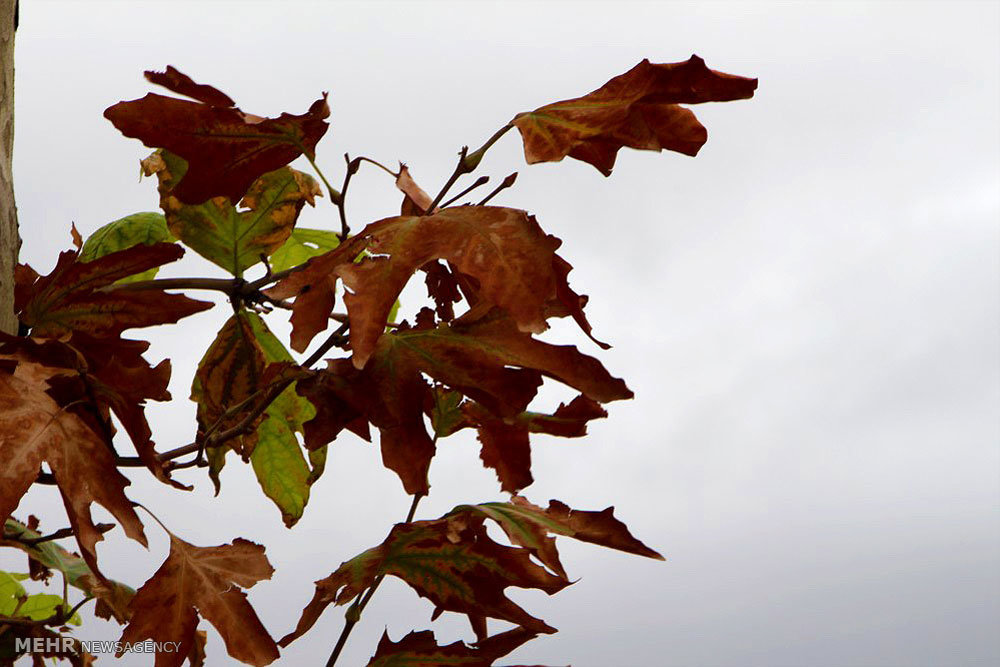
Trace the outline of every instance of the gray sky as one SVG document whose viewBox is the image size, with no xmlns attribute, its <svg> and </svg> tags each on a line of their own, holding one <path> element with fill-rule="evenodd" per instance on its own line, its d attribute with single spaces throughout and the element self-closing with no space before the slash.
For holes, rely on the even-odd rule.
<svg viewBox="0 0 1000 667">
<path fill-rule="evenodd" d="M 566 570 L 580 581 L 553 598 L 510 589 L 528 610 L 561 630 L 520 648 L 506 663 L 594 666 L 842 666 L 993 665 L 1000 661 L 1000 413 L 1000 7 L 997 3 L 635 4 L 613 3 L 309 4 L 285 2 L 23 3 L 17 50 L 16 190 L 24 245 L 23 259 L 45 273 L 68 242 L 71 220 L 84 234 L 133 211 L 156 210 L 155 186 L 136 178 L 145 147 L 120 135 L 101 115 L 105 106 L 149 92 L 141 71 L 170 65 L 229 94 L 244 110 L 263 115 L 304 111 L 322 90 L 331 91 L 332 127 L 317 149 L 321 166 L 339 181 L 343 152 L 408 162 L 415 179 L 432 191 L 447 177 L 461 144 L 478 145 L 516 112 L 588 92 L 642 59 L 675 63 L 697 52 L 712 68 L 761 79 L 755 100 L 695 108 L 711 137 L 698 158 L 623 150 L 611 179 L 578 161 L 526 167 L 516 135 L 509 135 L 484 159 L 483 172 L 497 178 L 520 170 L 517 186 L 495 202 L 530 210 L 546 230 L 562 238 L 574 288 L 591 296 L 588 313 L 597 335 L 616 346 L 604 354 L 572 327 L 556 327 L 546 340 L 574 343 L 628 381 L 636 400 L 613 404 L 586 440 L 539 439 L 533 450 L 536 483 L 524 493 L 539 504 L 555 497 L 584 510 L 612 505 L 637 536 L 669 558 L 665 564 L 560 539 Z M 312 592 L 312 582 L 381 539 L 408 506 L 397 477 L 381 467 L 376 449 L 348 436 L 337 442 L 300 525 L 288 532 L 246 468 L 230 462 L 217 500 L 205 478 L 192 494 L 178 494 L 136 472 L 129 496 L 150 506 L 184 539 L 207 546 L 242 536 L 265 544 L 278 574 L 249 592 L 261 618 L 276 638 L 289 631 Z M 161 448 L 191 441 L 194 409 L 187 397 L 194 365 L 227 314 L 221 306 L 155 338 L 154 358 L 173 358 L 175 403 L 149 409 Z M 442 641 L 470 637 L 464 620 L 448 615 L 430 625 L 430 604 L 392 580 L 379 590 L 344 654 L 343 665 L 365 664 L 385 626 L 395 640 L 411 629 L 434 628 Z M 420 518 L 436 517 L 456 504 L 501 498 L 470 437 L 441 442 Z M 115 534 L 98 548 L 106 573 L 139 586 L 167 553 L 164 536 L 150 525 L 151 552 Z M 348 208 L 355 227 L 397 211 L 398 196 L 385 174 L 364 168 L 352 184 Z M 282 657 L 285 665 L 322 664 L 342 624 L 342 610 L 332 610 Z M 66 524 L 56 493 L 40 488 L 17 514 L 38 513 L 50 530 Z M 299 224 L 332 228 L 337 211 L 325 201 Z M 82 639 L 116 639 L 120 628 L 94 621 L 78 632 Z M 218 274 L 190 252 L 181 267 L 160 275 Z M 209 664 L 230 664 L 212 629 Z M 539 405 L 552 408 L 568 393 L 546 388 Z M 0 567 L 21 562 L 0 553 Z M 148 664 L 134 655 L 119 664 Z"/>
</svg>

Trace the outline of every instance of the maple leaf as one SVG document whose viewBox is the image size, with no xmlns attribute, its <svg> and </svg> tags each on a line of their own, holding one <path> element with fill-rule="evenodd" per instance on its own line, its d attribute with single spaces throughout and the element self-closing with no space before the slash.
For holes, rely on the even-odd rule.
<svg viewBox="0 0 1000 667">
<path fill-rule="evenodd" d="M 235 202 L 241 199 L 254 181 L 264 174 L 282 167 L 303 154 L 312 157 L 317 143 L 329 127 L 326 119 L 330 112 L 326 94 L 314 102 L 305 114 L 295 115 L 284 113 L 277 118 L 264 118 L 240 111 L 226 95 L 211 87 L 196 83 L 170 66 L 166 73 L 146 72 L 147 79 L 183 95 L 193 97 L 199 101 L 184 100 L 151 93 L 140 99 L 120 102 L 106 109 L 104 114 L 125 136 L 140 139 L 147 147 L 167 149 L 189 163 L 188 172 L 171 193 L 181 202 L 193 205 L 221 196 Z"/>
<path fill-rule="evenodd" d="M 197 205 L 185 204 L 174 195 L 177 181 L 182 182 L 188 166 L 184 159 L 161 149 L 141 162 L 144 175 L 156 174 L 159 182 L 160 204 L 166 215 L 166 223 L 172 233 L 197 253 L 238 277 L 248 268 L 260 262 L 262 255 L 269 255 L 279 249 L 289 239 L 303 204 L 315 205 L 315 196 L 323 196 L 318 183 L 310 176 L 287 166 L 267 173 L 256 179 L 240 202 L 242 208 L 237 208 L 227 197 L 216 197 Z"/>
<path fill-rule="evenodd" d="M 76 408 L 81 406 L 60 404 L 52 394 L 58 394 L 61 381 L 75 378 L 76 372 L 46 366 L 17 356 L 0 353 L 0 412 L 4 417 L 0 431 L 0 459 L 5 463 L 0 469 L 0 519 L 6 520 L 18 504 L 20 499 L 37 478 L 43 462 L 50 468 L 63 498 L 69 520 L 88 566 L 97 574 L 96 543 L 104 538 L 90 515 L 90 504 L 99 503 L 116 517 L 128 536 L 146 545 L 143 528 L 123 490 L 130 483 L 116 468 L 114 457 L 107 443 Z"/>
<path fill-rule="evenodd" d="M 572 509 L 558 500 L 551 500 L 547 510 L 534 505 L 521 496 L 514 495 L 509 503 L 494 502 L 475 505 L 459 505 L 446 516 L 468 516 L 480 521 L 484 518 L 492 519 L 501 527 L 512 543 L 528 549 L 541 562 L 558 575 L 566 579 L 567 575 L 559 559 L 554 539 L 550 534 L 567 536 L 583 541 L 663 561 L 662 556 L 631 535 L 627 527 L 613 516 L 614 507 L 609 507 L 599 512 Z"/>
<path fill-rule="evenodd" d="M 532 484 L 529 433 L 544 433 L 566 437 L 580 437 L 586 434 L 586 423 L 590 420 L 608 416 L 599 403 L 584 396 L 579 396 L 567 405 L 561 404 L 552 415 L 528 412 L 504 419 L 495 415 L 478 403 L 468 402 L 462 408 L 467 419 L 478 428 L 479 439 L 482 444 L 481 458 L 485 466 L 495 469 L 503 491 L 514 493 Z"/>
<path fill-rule="evenodd" d="M 543 106 L 531 112 L 519 114 L 511 122 L 521 133 L 526 161 L 530 164 L 560 160 L 567 155 L 593 165 L 606 176 L 610 175 L 619 149 L 623 147 L 659 151 L 665 149 L 695 156 L 707 139 L 707 132 L 690 110 L 678 105 L 752 98 L 758 80 L 726 74 L 709 69 L 701 58 L 693 54 L 688 61 L 668 64 L 652 64 L 646 58 L 627 72 L 611 79 L 600 88 L 584 96 Z"/>
<path fill-rule="evenodd" d="M 486 301 L 508 310 L 521 330 L 538 333 L 546 329 L 545 304 L 556 293 L 556 278 L 552 266 L 554 251 L 562 242 L 542 231 L 533 217 L 517 209 L 482 206 L 450 207 L 430 216 L 404 216 L 384 219 L 370 224 L 349 244 L 314 260 L 305 268 L 268 291 L 274 299 L 297 295 L 293 320 L 292 347 L 301 352 L 316 333 L 326 326 L 325 320 L 333 305 L 333 284 L 338 276 L 350 291 L 344 298 L 350 319 L 350 332 L 354 363 L 359 369 L 366 363 L 385 327 L 389 313 L 406 283 L 417 270 L 435 259 L 446 259 L 461 272 L 476 279 L 479 284 L 478 294 Z M 360 242 L 371 254 L 355 264 Z"/>
<path fill-rule="evenodd" d="M 305 608 L 295 630 L 280 640 L 278 644 L 285 646 L 308 630 L 330 604 L 345 605 L 367 588 L 381 575 L 397 576 L 411 586 L 420 596 L 428 598 L 436 607 L 435 615 L 443 610 L 502 619 L 518 625 L 533 633 L 553 633 L 555 629 L 530 615 L 506 596 L 504 590 L 511 586 L 540 589 L 551 595 L 570 584 L 563 578 L 552 575 L 531 561 L 528 549 L 500 545 L 489 538 L 481 521 L 457 521 L 452 516 L 434 520 L 397 524 L 383 543 L 344 563 L 328 577 L 317 582 L 315 596 Z"/>
<path fill-rule="evenodd" d="M 385 630 L 373 656 L 366 667 L 439 667 L 443 665 L 460 665 L 464 667 L 491 667 L 495 660 L 508 654 L 538 635 L 523 628 L 516 628 L 485 639 L 470 647 L 460 641 L 439 647 L 432 631 L 410 632 L 398 642 L 393 642 Z"/>
<path fill-rule="evenodd" d="M 454 322 L 429 328 L 401 329 L 380 337 L 369 363 L 360 371 L 345 359 L 332 361 L 312 378 L 301 382 L 302 391 L 317 408 L 317 418 L 324 427 L 313 430 L 306 424 L 306 443 L 311 449 L 325 443 L 360 415 L 380 429 L 383 463 L 398 474 L 408 494 L 424 494 L 428 491 L 427 472 L 435 450 L 433 441 L 426 431 L 423 412 L 431 397 L 424 375 L 479 402 L 495 415 L 510 418 L 524 411 L 545 375 L 576 388 L 594 401 L 607 402 L 633 396 L 622 380 L 612 377 L 596 359 L 584 355 L 572 346 L 557 346 L 542 342 L 521 331 L 503 311 L 497 308 L 473 323 Z"/>
<path fill-rule="evenodd" d="M 264 553 L 264 547 L 238 537 L 230 544 L 211 547 L 197 547 L 170 534 L 170 551 L 168 557 L 154 574 L 138 591 L 130 604 L 132 616 L 119 641 L 133 643 L 145 640 L 180 643 L 178 650 L 170 653 L 156 653 L 156 667 L 178 667 L 197 645 L 196 629 L 199 615 L 210 622 L 222 636 L 230 656 L 245 663 L 259 666 L 270 664 L 278 657 L 278 648 L 240 589 L 250 588 L 259 581 L 270 579 L 273 570 Z"/>
<path fill-rule="evenodd" d="M 105 289 L 117 281 L 178 259 L 185 253 L 182 247 L 170 243 L 157 243 L 150 245 L 138 245 L 86 262 L 80 261 L 76 251 L 62 251 L 52 272 L 42 278 L 28 266 L 20 265 L 15 275 L 15 309 L 23 325 L 30 327 L 33 336 L 56 337 L 75 332 L 83 332 L 102 337 L 114 337 L 127 328 L 173 323 L 184 317 L 212 307 L 212 303 L 193 300 L 185 296 L 157 290 L 130 291 L 122 289 Z"/>
<path fill-rule="evenodd" d="M 96 338 L 78 331 L 61 341 L 18 337 L 0 336 L 0 352 L 17 356 L 51 367 L 75 371 L 76 377 L 68 376 L 59 380 L 59 400 L 64 404 L 88 404 L 98 411 L 104 424 L 96 426 L 99 433 L 112 432 L 113 428 L 107 418 L 108 409 L 113 410 L 128 434 L 141 460 L 157 478 L 178 488 L 189 488 L 171 479 L 156 451 L 144 410 L 146 400 L 169 401 L 171 397 L 167 389 L 171 371 L 170 360 L 163 360 L 153 368 L 142 356 L 149 346 L 149 342 L 115 338 Z"/>
</svg>

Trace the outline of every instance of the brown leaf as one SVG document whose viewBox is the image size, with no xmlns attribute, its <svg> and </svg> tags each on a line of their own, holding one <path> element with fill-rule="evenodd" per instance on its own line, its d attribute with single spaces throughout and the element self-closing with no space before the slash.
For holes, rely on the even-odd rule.
<svg viewBox="0 0 1000 667">
<path fill-rule="evenodd" d="M 707 139 L 707 132 L 691 111 L 678 105 L 752 98 L 758 80 L 721 73 L 708 69 L 702 59 L 694 54 L 687 62 L 654 65 L 645 59 L 629 71 L 610 80 L 600 88 L 584 96 L 543 106 L 532 112 L 519 114 L 512 122 L 522 134 L 526 162 L 530 164 L 560 160 L 567 155 L 593 165 L 606 176 L 610 175 L 619 149 L 623 147 L 658 151 L 666 149 L 694 156 Z"/>
<path fill-rule="evenodd" d="M 583 541 L 663 561 L 662 556 L 635 538 L 624 524 L 613 516 L 613 506 L 601 511 L 574 510 L 558 500 L 551 500 L 547 509 L 536 506 L 522 497 L 514 495 L 509 503 L 485 503 L 477 505 L 459 505 L 448 516 L 468 516 L 481 520 L 489 518 L 495 521 L 507 535 L 511 542 L 527 549 L 537 558 L 559 576 L 567 577 L 559 558 L 552 535 L 564 535 Z"/>
<path fill-rule="evenodd" d="M 401 216 L 416 216 L 425 214 L 433 200 L 412 178 L 406 165 L 401 163 L 395 183 L 396 187 L 404 194 L 404 199 L 401 205 Z"/>
<path fill-rule="evenodd" d="M 264 553 L 264 547 L 238 537 L 230 544 L 211 547 L 200 547 L 192 545 L 170 534 L 170 554 L 163 564 L 137 592 L 130 606 L 133 612 L 132 619 L 120 638 L 120 642 L 139 642 L 144 640 L 180 642 L 179 651 L 156 654 L 156 667 L 179 667 L 190 653 L 196 655 L 197 641 L 196 630 L 199 615 L 209 621 L 220 633 L 230 656 L 245 663 L 259 666 L 271 664 L 278 656 L 277 647 L 240 589 L 251 587 L 259 581 L 271 578 L 273 570 Z"/>
<path fill-rule="evenodd" d="M 545 433 L 567 437 L 580 437 L 586 434 L 586 423 L 590 420 L 608 416 L 598 403 L 584 396 L 579 396 L 568 405 L 560 404 L 554 414 L 550 415 L 528 412 L 504 419 L 496 416 L 480 404 L 471 402 L 463 405 L 463 412 L 478 429 L 478 437 L 482 445 L 480 456 L 485 466 L 495 470 L 503 491 L 514 493 L 532 484 L 531 464 L 530 433 Z"/>
<path fill-rule="evenodd" d="M 521 210 L 483 206 L 450 207 L 430 216 L 388 218 L 371 224 L 349 243 L 311 261 L 308 266 L 268 291 L 268 295 L 280 299 L 295 295 L 292 347 L 302 352 L 314 335 L 323 329 L 332 307 L 336 278 L 342 279 L 350 292 L 344 297 L 351 323 L 351 343 L 356 367 L 364 367 L 385 327 L 390 312 L 404 286 L 416 271 L 435 259 L 447 259 L 457 271 L 478 281 L 478 293 L 486 303 L 504 307 L 512 316 L 521 330 L 538 333 L 547 329 L 545 304 L 556 295 L 556 276 L 551 259 L 561 241 L 541 230 L 534 218 Z M 366 247 L 371 255 L 355 264 L 358 252 Z"/>
<path fill-rule="evenodd" d="M 551 595 L 570 584 L 564 579 L 550 574 L 530 560 L 527 549 L 499 545 L 488 537 L 481 517 L 462 515 L 396 525 L 383 543 L 342 564 L 333 574 L 317 583 L 314 597 L 304 610 L 295 630 L 279 641 L 283 647 L 309 630 L 329 604 L 345 605 L 367 588 L 380 575 L 394 575 L 407 583 L 421 596 L 427 598 L 439 609 L 473 615 L 481 615 L 508 621 L 519 625 L 532 633 L 550 633 L 556 630 L 530 615 L 506 596 L 504 590 L 510 586 L 539 589 Z"/>
<path fill-rule="evenodd" d="M 148 71 L 144 73 L 146 79 L 152 83 L 165 87 L 176 93 L 199 101 L 212 106 L 227 107 L 235 107 L 235 102 L 225 94 L 213 87 L 208 85 L 195 83 L 191 78 L 177 70 L 172 66 L 168 65 L 165 72 Z"/>
<path fill-rule="evenodd" d="M 344 359 L 332 362 L 312 380 L 302 382 L 303 392 L 317 408 L 317 425 L 306 424 L 307 447 L 314 448 L 324 445 L 357 416 L 363 416 L 380 429 L 383 463 L 399 475 L 408 494 L 425 493 L 429 489 L 426 474 L 436 448 L 425 427 L 423 408 L 431 400 L 429 386 L 422 376 L 426 375 L 443 385 L 477 401 L 498 417 L 513 417 L 523 412 L 536 393 L 543 374 L 580 390 L 593 401 L 607 402 L 633 396 L 622 380 L 612 377 L 596 359 L 582 354 L 573 346 L 554 346 L 534 339 L 521 331 L 499 307 L 474 323 L 442 325 L 432 328 L 402 329 L 380 336 L 369 363 L 360 372 Z"/>
<path fill-rule="evenodd" d="M 171 397 L 167 389 L 171 371 L 169 360 L 163 360 L 154 368 L 141 356 L 149 347 L 149 342 L 115 338 L 96 338 L 78 331 L 64 341 L 18 337 L 0 337 L 0 353 L 13 354 L 52 367 L 75 371 L 80 381 L 77 389 L 71 390 L 64 383 L 63 390 L 73 393 L 62 396 L 64 403 L 75 401 L 93 405 L 105 416 L 110 408 L 121 422 L 133 443 L 140 458 L 157 478 L 178 488 L 189 488 L 169 478 L 163 462 L 158 457 L 144 410 L 145 400 L 169 401 Z"/>
<path fill-rule="evenodd" d="M 157 290 L 130 291 L 126 289 L 106 289 L 118 280 L 179 259 L 185 251 L 179 245 L 171 243 L 158 243 L 151 245 L 137 245 L 89 262 L 80 262 L 75 251 L 62 251 L 54 270 L 43 278 L 27 266 L 20 267 L 16 274 L 15 309 L 23 325 L 30 327 L 33 336 L 56 337 L 79 331 L 102 337 L 114 337 L 127 328 L 151 326 L 175 322 L 184 317 L 212 307 L 212 303 L 193 300 L 185 296 Z"/>
<path fill-rule="evenodd" d="M 327 130 L 330 111 L 325 94 L 313 104 L 305 114 L 295 115 L 284 113 L 277 118 L 264 118 L 244 113 L 233 106 L 228 96 L 209 86 L 194 83 L 191 79 L 171 67 L 163 74 L 147 73 L 147 78 L 181 94 L 196 98 L 198 102 L 173 98 L 151 93 L 140 99 L 118 103 L 105 110 L 104 115 L 126 136 L 139 139 L 150 148 L 165 148 L 187 160 L 190 169 L 171 194 L 186 204 L 199 204 L 213 197 L 226 196 L 233 202 L 240 200 L 254 181 L 263 174 L 284 166 L 304 153 L 311 156 L 317 143 Z"/>
<path fill-rule="evenodd" d="M 464 667 L 491 667 L 495 660 L 508 654 L 538 635 L 523 628 L 516 628 L 485 639 L 470 647 L 459 641 L 439 647 L 432 631 L 410 632 L 398 642 L 393 642 L 385 631 L 371 660 L 367 663 L 367 667 L 439 667 L 443 665 L 460 665 Z"/>
<path fill-rule="evenodd" d="M 129 482 L 117 469 L 108 443 L 95 431 L 82 406 L 61 404 L 56 397 L 62 384 L 77 377 L 75 372 L 49 367 L 26 359 L 21 355 L 0 354 L 0 413 L 4 418 L 0 425 L 0 483 L 0 519 L 6 520 L 38 476 L 43 462 L 50 468 L 59 488 L 70 522 L 87 564 L 97 573 L 96 543 L 104 538 L 90 515 L 90 506 L 95 502 L 105 507 L 120 523 L 128 536 L 146 545 L 143 527 L 124 491 Z"/>
</svg>

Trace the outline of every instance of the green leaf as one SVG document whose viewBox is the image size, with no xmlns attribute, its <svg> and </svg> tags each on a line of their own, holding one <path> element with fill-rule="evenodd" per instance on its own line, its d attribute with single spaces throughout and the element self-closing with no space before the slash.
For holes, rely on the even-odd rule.
<svg viewBox="0 0 1000 667">
<path fill-rule="evenodd" d="M 266 173 L 255 181 L 240 203 L 243 208 L 239 210 L 227 197 L 216 197 L 198 205 L 186 205 L 170 193 L 188 168 L 183 159 L 161 149 L 142 162 L 146 175 L 156 174 L 159 180 L 160 204 L 166 215 L 166 222 L 171 232 L 196 252 L 237 277 L 242 277 L 245 270 L 261 261 L 261 255 L 270 255 L 284 245 L 291 234 L 300 210 L 305 203 L 314 204 L 314 197 L 322 194 L 319 185 L 311 176 L 287 167 Z"/>
<path fill-rule="evenodd" d="M 43 593 L 28 595 L 25 589 L 19 582 L 30 578 L 27 574 L 0 572 L 0 616 L 12 616 L 34 620 L 44 620 L 50 618 L 60 609 L 65 609 L 62 597 L 57 595 Z M 76 625 L 80 625 L 81 621 L 78 614 L 74 614 L 67 622 Z"/>
<path fill-rule="evenodd" d="M 65 576 L 68 583 L 88 595 L 99 598 L 95 613 L 102 618 L 113 617 L 122 622 L 128 617 L 127 605 L 135 593 L 134 589 L 117 581 L 106 579 L 102 584 L 81 557 L 65 549 L 54 540 L 47 541 L 32 545 L 27 545 L 15 539 L 0 540 L 0 545 L 18 548 L 43 566 L 60 572 Z M 28 539 L 36 539 L 42 536 L 24 524 L 9 517 L 5 522 L 4 535 Z"/>
<path fill-rule="evenodd" d="M 334 233 L 329 231 L 297 227 L 292 232 L 287 241 L 270 256 L 270 265 L 273 272 L 277 273 L 302 264 L 312 257 L 317 256 L 335 248 L 339 245 L 339 237 Z"/>
<path fill-rule="evenodd" d="M 104 256 L 139 244 L 150 245 L 159 242 L 171 242 L 176 241 L 167 228 L 165 217 L 161 213 L 151 212 L 140 212 L 116 220 L 101 227 L 88 237 L 81 250 L 79 260 L 85 262 L 92 261 Z M 117 284 L 134 282 L 153 279 L 158 272 L 159 266 L 138 274 L 120 279 Z"/>
</svg>

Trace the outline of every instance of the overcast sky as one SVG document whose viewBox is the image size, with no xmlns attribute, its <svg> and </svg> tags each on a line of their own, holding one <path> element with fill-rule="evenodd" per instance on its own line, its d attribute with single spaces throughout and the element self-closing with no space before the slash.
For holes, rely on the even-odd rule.
<svg viewBox="0 0 1000 667">
<path fill-rule="evenodd" d="M 141 71 L 170 65 L 229 94 L 243 110 L 262 115 L 303 112 L 321 91 L 330 91 L 332 127 L 318 147 L 319 162 L 337 182 L 344 152 L 407 162 L 418 182 L 435 191 L 451 171 L 460 145 L 478 145 L 515 113 L 591 91 L 643 58 L 674 63 L 697 53 L 714 69 L 761 79 L 755 100 L 695 108 L 711 137 L 698 158 L 624 150 L 610 179 L 580 162 L 526 166 L 515 133 L 491 150 L 481 169 L 496 179 L 520 170 L 517 186 L 494 202 L 530 210 L 546 230 L 562 238 L 574 288 L 591 296 L 588 313 L 597 335 L 615 346 L 604 353 L 571 326 L 553 329 L 546 340 L 574 343 L 628 381 L 637 398 L 613 405 L 585 440 L 539 439 L 533 450 L 536 483 L 524 493 L 538 504 L 555 497 L 581 509 L 615 508 L 637 536 L 668 557 L 663 563 L 560 539 L 565 566 L 577 583 L 553 598 L 510 589 L 514 598 L 561 632 L 532 641 L 500 664 L 599 666 L 986 666 L 1000 663 L 1000 174 L 1000 6 L 996 3 L 494 3 L 312 3 L 274 2 L 23 2 L 17 39 L 15 181 L 25 260 L 45 274 L 68 243 L 71 220 L 85 236 L 110 220 L 158 206 L 153 182 L 137 180 L 141 143 L 122 137 L 101 115 L 106 106 L 151 91 Z M 263 543 L 278 573 L 249 592 L 259 614 L 276 638 L 290 630 L 318 580 L 346 559 L 379 542 L 409 504 L 396 477 L 381 467 L 376 449 L 348 435 L 336 443 L 302 521 L 289 532 L 244 465 L 230 461 L 216 500 L 206 476 L 191 470 L 196 492 L 178 494 L 134 471 L 129 496 L 150 506 L 184 539 L 207 546 L 242 537 Z M 187 399 L 193 367 L 228 313 L 225 306 L 185 320 L 173 334 L 152 336 L 154 358 L 173 358 L 175 404 L 150 408 L 156 442 L 168 449 L 192 440 L 194 406 Z M 345 666 L 364 665 L 384 628 L 397 640 L 410 629 L 434 628 L 442 640 L 469 639 L 466 622 L 451 614 L 429 623 L 430 605 L 392 579 L 379 590 L 341 659 Z M 441 442 L 419 518 L 437 517 L 457 503 L 501 499 L 493 473 L 480 468 L 476 443 L 464 436 Z M 115 532 L 98 548 L 106 573 L 138 587 L 166 556 L 166 539 L 152 524 L 150 553 Z M 398 195 L 383 173 L 365 167 L 352 183 L 347 207 L 355 227 L 398 211 Z M 321 665 L 342 625 L 342 609 L 332 610 L 278 664 Z M 37 513 L 51 531 L 66 524 L 54 490 L 33 491 L 17 514 Z M 160 275 L 220 275 L 190 252 L 183 265 Z M 337 210 L 325 201 L 299 224 L 333 228 Z M 86 639 L 117 639 L 119 627 L 89 620 L 78 634 Z M 209 665 L 231 664 L 210 628 Z M 546 389 L 540 407 L 554 407 L 567 393 Z M 0 567 L 24 567 L 19 559 L 0 553 Z M 118 664 L 152 664 L 133 655 Z"/>
</svg>

